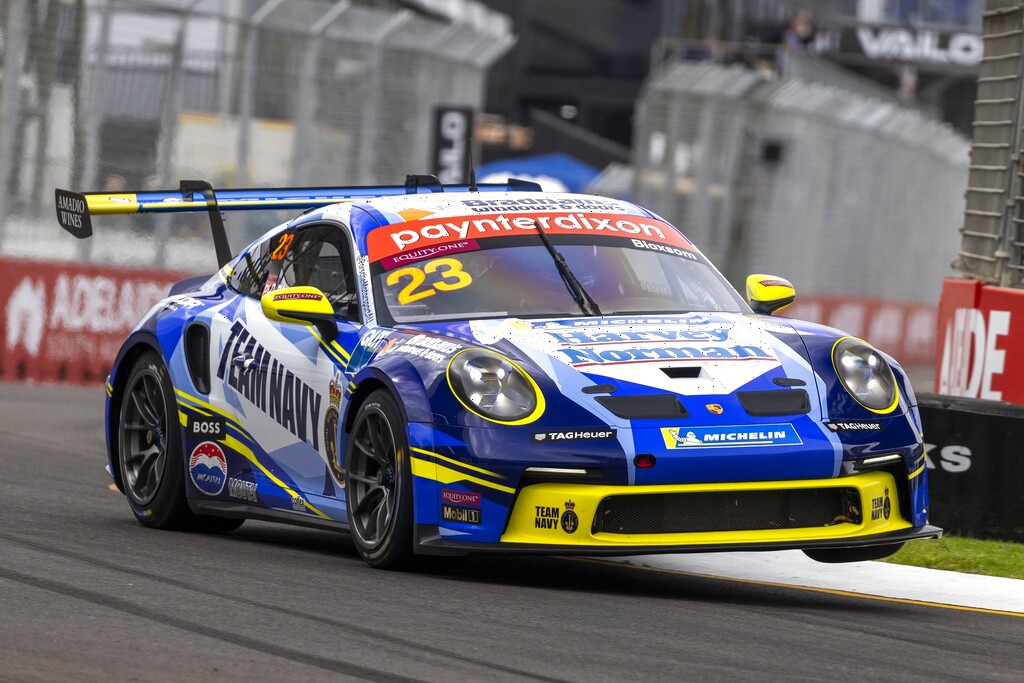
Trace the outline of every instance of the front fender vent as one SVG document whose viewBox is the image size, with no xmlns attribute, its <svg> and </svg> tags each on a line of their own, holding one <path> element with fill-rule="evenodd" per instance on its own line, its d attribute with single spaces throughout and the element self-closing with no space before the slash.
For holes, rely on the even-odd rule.
<svg viewBox="0 0 1024 683">
<path fill-rule="evenodd" d="M 810 402 L 808 392 L 803 389 L 790 389 L 786 390 L 750 391 L 736 392 L 737 399 L 751 416 L 773 416 L 803 414 L 810 412 Z"/>
<path fill-rule="evenodd" d="M 644 395 L 618 396 L 601 396 L 594 398 L 597 402 L 617 416 L 628 419 L 675 419 L 687 417 L 688 413 L 686 409 L 675 395 L 669 394 L 646 394 Z"/>
<path fill-rule="evenodd" d="M 185 352 L 186 364 L 193 383 L 196 388 L 200 393 L 209 394 L 210 390 L 210 364 L 209 360 L 210 338 L 209 330 L 204 324 L 194 323 L 187 327 L 185 334 Z"/>
</svg>

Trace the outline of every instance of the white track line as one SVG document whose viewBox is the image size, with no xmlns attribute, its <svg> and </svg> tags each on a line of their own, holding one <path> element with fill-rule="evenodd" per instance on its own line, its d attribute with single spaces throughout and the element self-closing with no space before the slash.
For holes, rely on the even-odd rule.
<svg viewBox="0 0 1024 683">
<path fill-rule="evenodd" d="M 1024 580 L 985 576 L 877 562 L 862 562 L 842 564 L 824 564 L 813 561 L 799 551 L 779 551 L 637 556 L 618 559 L 629 564 L 717 577 L 840 591 L 865 595 L 1024 614 Z"/>
</svg>

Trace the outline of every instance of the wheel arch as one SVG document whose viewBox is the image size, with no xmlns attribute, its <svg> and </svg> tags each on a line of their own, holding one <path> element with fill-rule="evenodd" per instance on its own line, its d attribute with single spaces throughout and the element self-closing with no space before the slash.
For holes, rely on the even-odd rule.
<svg viewBox="0 0 1024 683">
<path fill-rule="evenodd" d="M 139 332 L 128 339 L 121 349 L 110 373 L 106 419 L 108 462 L 108 468 L 119 491 L 124 494 L 124 486 L 118 461 L 118 425 L 125 386 L 132 367 L 143 354 L 149 351 L 155 351 L 166 365 L 167 361 L 155 337 L 145 332 Z"/>
</svg>

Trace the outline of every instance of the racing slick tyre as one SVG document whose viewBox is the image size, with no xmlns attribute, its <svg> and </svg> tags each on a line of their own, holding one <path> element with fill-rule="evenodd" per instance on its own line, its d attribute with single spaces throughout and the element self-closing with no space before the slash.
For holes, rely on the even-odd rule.
<svg viewBox="0 0 1024 683">
<path fill-rule="evenodd" d="M 227 532 L 238 528 L 245 520 L 196 515 L 191 512 L 185 495 L 184 464 L 180 429 L 177 423 L 177 408 L 165 365 L 155 352 L 148 351 L 139 357 L 129 374 L 122 397 L 118 427 L 118 460 L 123 487 L 131 509 L 139 523 L 150 528 L 203 531 L 213 533 Z"/>
<path fill-rule="evenodd" d="M 346 458 L 346 506 L 354 543 L 363 559 L 371 566 L 384 569 L 407 569 L 414 563 L 412 534 L 413 510 L 411 468 L 403 418 L 389 391 L 377 390 L 368 396 L 359 408 L 354 420 Z"/>
<path fill-rule="evenodd" d="M 903 547 L 904 543 L 896 543 L 885 545 L 849 548 L 835 548 L 803 549 L 804 553 L 813 560 L 824 563 L 841 563 L 865 561 L 884 559 L 896 553 Z"/>
</svg>

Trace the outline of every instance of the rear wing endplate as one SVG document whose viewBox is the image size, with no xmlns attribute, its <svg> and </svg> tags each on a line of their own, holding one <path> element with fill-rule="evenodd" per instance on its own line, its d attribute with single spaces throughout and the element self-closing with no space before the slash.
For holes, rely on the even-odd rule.
<svg viewBox="0 0 1024 683">
<path fill-rule="evenodd" d="M 93 234 L 91 216 L 154 213 L 207 212 L 209 219 L 219 266 L 230 262 L 231 255 L 221 211 L 310 209 L 358 199 L 407 194 L 421 194 L 437 192 L 498 191 L 541 191 L 540 185 L 532 182 L 514 179 L 502 184 L 460 185 L 443 185 L 433 176 L 409 175 L 404 186 L 377 186 L 235 189 L 214 190 L 208 182 L 201 180 L 181 180 L 178 191 L 148 191 L 113 193 L 81 193 L 60 189 L 54 190 L 58 223 L 68 232 L 79 239 L 88 238 Z"/>
</svg>

